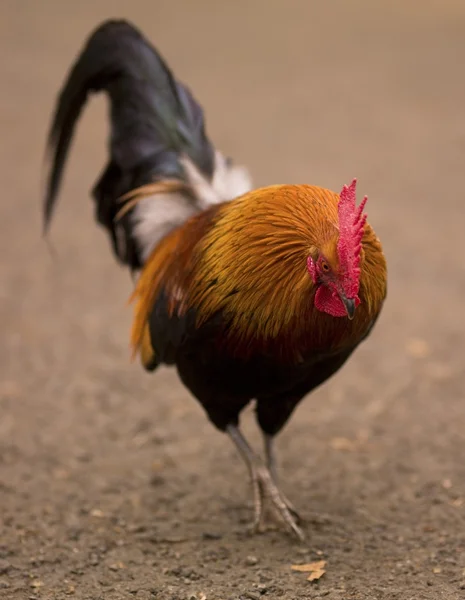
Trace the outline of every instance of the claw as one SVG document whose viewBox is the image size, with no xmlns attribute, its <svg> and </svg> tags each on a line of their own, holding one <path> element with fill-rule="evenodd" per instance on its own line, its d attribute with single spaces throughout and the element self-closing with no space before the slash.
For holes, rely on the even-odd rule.
<svg viewBox="0 0 465 600">
<path fill-rule="evenodd" d="M 286 526 L 288 530 L 296 535 L 302 541 L 306 540 L 304 534 L 297 522 L 296 516 L 292 514 L 293 510 L 289 508 L 288 502 L 274 482 L 268 469 L 262 466 L 258 467 L 254 465 L 253 476 L 258 483 L 259 497 L 255 496 L 256 518 L 257 521 L 257 507 L 260 507 L 258 523 L 260 523 L 263 511 L 263 501 L 264 497 L 268 497 L 270 501 L 275 514 Z M 254 490 L 258 488 L 254 485 Z"/>
<path fill-rule="evenodd" d="M 274 437 L 270 435 L 265 434 L 264 437 L 265 452 L 268 469 L 275 485 L 278 487 L 278 483 L 277 464 L 274 449 Z M 292 515 L 297 523 L 302 523 L 303 519 L 293 505 L 285 495 L 281 492 L 281 496 L 289 511 Z"/>
<path fill-rule="evenodd" d="M 254 533 L 259 530 L 263 515 L 264 509 L 264 499 L 269 498 L 274 513 L 285 525 L 289 532 L 293 533 L 301 542 L 305 540 L 304 534 L 298 523 L 299 517 L 292 505 L 280 491 L 271 473 L 269 468 L 265 467 L 255 455 L 240 431 L 236 426 L 228 426 L 227 431 L 242 455 L 249 469 L 251 477 L 254 497 L 254 510 L 255 514 L 253 523 L 251 528 Z"/>
</svg>

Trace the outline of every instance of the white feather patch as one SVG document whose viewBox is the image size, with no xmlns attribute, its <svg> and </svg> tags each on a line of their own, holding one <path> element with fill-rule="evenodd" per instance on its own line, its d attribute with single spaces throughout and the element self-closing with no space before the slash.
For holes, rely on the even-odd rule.
<svg viewBox="0 0 465 600">
<path fill-rule="evenodd" d="M 252 182 L 248 170 L 242 166 L 229 164 L 220 152 L 216 150 L 214 173 L 210 182 L 187 156 L 180 157 L 180 161 L 185 171 L 188 182 L 194 192 L 195 200 L 180 192 L 154 194 L 140 200 L 134 208 L 133 217 L 134 236 L 138 242 L 142 255 L 142 260 L 145 262 L 155 245 L 169 232 L 182 224 L 193 215 L 221 202 L 229 201 L 251 190 Z"/>
<path fill-rule="evenodd" d="M 180 157 L 180 161 L 184 169 L 190 185 L 191 185 L 198 200 L 199 205 L 203 211 L 210 206 L 222 202 L 231 200 L 239 196 L 244 194 L 252 189 L 252 181 L 249 173 L 246 167 L 239 165 L 229 164 L 221 152 L 215 150 L 215 160 L 213 176 L 210 182 L 187 156 Z"/>
<path fill-rule="evenodd" d="M 175 193 L 160 193 L 149 196 L 140 200 L 134 208 L 133 219 L 134 235 L 139 245 L 142 255 L 142 260 L 145 262 L 155 245 L 168 233 L 175 228 L 181 225 L 198 211 L 197 207 L 193 204 L 191 199 L 190 199 L 180 192 Z"/>
</svg>

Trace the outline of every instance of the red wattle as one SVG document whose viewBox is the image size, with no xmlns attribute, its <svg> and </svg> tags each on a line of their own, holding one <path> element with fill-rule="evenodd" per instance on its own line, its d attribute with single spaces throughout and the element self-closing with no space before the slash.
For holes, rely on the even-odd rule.
<svg viewBox="0 0 465 600">
<path fill-rule="evenodd" d="M 331 291 L 328 287 L 321 285 L 317 290 L 315 296 L 315 307 L 319 310 L 328 314 L 334 317 L 347 317 L 347 311 L 339 295 L 335 292 Z M 360 303 L 360 299 L 357 297 L 355 301 L 357 307 Z"/>
</svg>

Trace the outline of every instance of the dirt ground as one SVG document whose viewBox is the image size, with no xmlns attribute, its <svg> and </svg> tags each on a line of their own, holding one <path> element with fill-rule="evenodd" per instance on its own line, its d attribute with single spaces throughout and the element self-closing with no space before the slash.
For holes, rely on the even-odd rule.
<svg viewBox="0 0 465 600">
<path fill-rule="evenodd" d="M 0 25 L 1 111 L 0 152 L 2 199 L 0 207 L 0 597 L 6 599 L 167 600 L 348 599 L 451 600 L 465 597 L 465 463 L 464 309 L 465 5 L 460 1 L 332 0 L 327 2 L 262 0 L 226 2 L 141 0 L 133 3 L 111 0 L 75 3 L 2 0 Z M 250 489 L 245 469 L 226 436 L 216 431 L 170 369 L 151 376 L 129 362 L 128 339 L 131 311 L 124 305 L 132 287 L 129 276 L 113 262 L 105 234 L 95 226 L 88 192 L 104 163 L 106 128 L 104 100 L 93 101 L 80 127 L 52 235 L 53 254 L 41 238 L 40 193 L 43 146 L 52 106 L 66 71 L 88 33 L 102 19 L 112 16 L 130 17 L 157 44 L 179 77 L 188 83 L 207 110 L 209 133 L 221 149 L 249 165 L 256 183 L 307 182 L 337 189 L 357 175 L 360 194 L 369 194 L 369 218 L 383 242 L 389 264 L 389 298 L 375 332 L 337 376 L 302 404 L 278 441 L 284 490 L 306 517 L 307 544 L 301 545 L 276 528 L 252 538 L 244 530 L 252 515 Z M 290 565 L 326 559 L 326 574 L 314 584 Z M 251 409 L 243 417 L 244 427 L 254 444 L 260 443 Z"/>
</svg>

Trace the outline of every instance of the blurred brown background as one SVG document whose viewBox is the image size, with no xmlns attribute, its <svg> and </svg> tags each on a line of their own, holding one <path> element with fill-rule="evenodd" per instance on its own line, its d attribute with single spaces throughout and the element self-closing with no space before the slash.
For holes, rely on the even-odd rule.
<svg viewBox="0 0 465 600">
<path fill-rule="evenodd" d="M 145 1 L 42 2 L 3 0 L 0 5 L 0 157 L 2 188 L 0 213 L 0 598 L 161 599 L 317 598 L 340 599 L 456 599 L 465 595 L 464 293 L 465 166 L 465 3 L 458 1 L 375 1 Z M 89 191 L 103 166 L 107 129 L 105 101 L 93 101 L 79 127 L 51 240 L 54 252 L 42 241 L 40 214 L 42 153 L 52 107 L 66 72 L 92 28 L 107 17 L 128 17 L 157 45 L 178 77 L 189 85 L 206 110 L 208 132 L 219 148 L 250 167 L 256 184 L 304 182 L 337 189 L 357 175 L 360 195 L 369 194 L 368 217 L 382 240 L 389 263 L 389 297 L 377 329 L 339 375 L 303 403 L 278 441 L 287 492 L 308 519 L 308 546 L 301 547 L 279 530 L 250 539 L 242 532 L 251 515 L 246 474 L 229 441 L 212 427 L 170 370 L 151 376 L 129 362 L 128 335 L 131 311 L 124 305 L 132 287 L 128 275 L 114 264 L 105 234 L 94 225 Z M 290 570 L 291 563 L 327 559 L 327 573 L 316 586 Z M 245 430 L 256 441 L 252 414 L 248 410 Z"/>
</svg>

